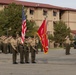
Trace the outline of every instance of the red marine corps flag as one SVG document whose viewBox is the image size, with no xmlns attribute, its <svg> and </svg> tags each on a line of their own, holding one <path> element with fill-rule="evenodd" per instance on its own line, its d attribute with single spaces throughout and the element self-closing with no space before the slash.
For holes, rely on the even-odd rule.
<svg viewBox="0 0 76 75">
<path fill-rule="evenodd" d="M 22 25 L 21 38 L 21 43 L 23 44 L 25 39 L 25 35 L 26 29 L 27 28 L 26 25 L 26 19 L 24 13 L 24 9 L 22 9 Z"/>
<path fill-rule="evenodd" d="M 49 52 L 48 51 L 48 42 L 47 33 L 47 29 L 46 20 L 44 20 L 42 24 L 38 30 L 37 32 L 40 38 L 40 40 L 42 44 L 44 52 L 45 53 Z"/>
</svg>

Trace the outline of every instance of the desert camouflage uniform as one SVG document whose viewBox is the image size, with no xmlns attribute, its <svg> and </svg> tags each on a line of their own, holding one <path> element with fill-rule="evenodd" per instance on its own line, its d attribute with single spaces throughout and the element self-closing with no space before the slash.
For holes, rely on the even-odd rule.
<svg viewBox="0 0 76 75">
<path fill-rule="evenodd" d="M 29 39 L 30 45 L 31 57 L 31 62 L 34 63 L 35 63 L 36 53 L 37 52 L 35 39 L 33 38 L 31 38 Z"/>
<path fill-rule="evenodd" d="M 29 58 L 30 46 L 28 41 L 30 40 L 27 38 L 26 38 L 24 43 L 24 47 L 25 55 L 25 63 L 29 63 Z"/>
<path fill-rule="evenodd" d="M 16 38 L 12 38 L 10 41 L 12 49 L 13 55 L 12 54 L 13 64 L 17 64 L 16 59 L 17 61 L 17 52 L 18 54 L 17 45 L 17 39 Z"/>
<path fill-rule="evenodd" d="M 70 54 L 70 42 L 69 38 L 66 38 L 65 45 L 65 50 L 66 48 L 65 54 L 68 55 Z"/>
</svg>

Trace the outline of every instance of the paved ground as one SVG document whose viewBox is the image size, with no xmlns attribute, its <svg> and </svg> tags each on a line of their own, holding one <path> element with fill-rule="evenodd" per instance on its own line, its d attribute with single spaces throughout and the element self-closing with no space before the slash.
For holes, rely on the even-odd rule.
<svg viewBox="0 0 76 75">
<path fill-rule="evenodd" d="M 12 54 L 4 54 L 0 53 L 0 75 L 76 75 L 76 50 L 75 49 L 71 49 L 71 55 L 65 55 L 65 50 L 63 49 L 53 49 L 49 50 L 48 54 L 44 54 L 43 52 L 39 52 L 36 57 L 36 62 L 38 63 L 34 64 L 30 63 L 31 64 L 20 64 L 19 61 L 19 54 L 18 56 L 18 60 L 17 60 L 19 64 L 15 65 L 16 64 L 12 64 Z"/>
</svg>

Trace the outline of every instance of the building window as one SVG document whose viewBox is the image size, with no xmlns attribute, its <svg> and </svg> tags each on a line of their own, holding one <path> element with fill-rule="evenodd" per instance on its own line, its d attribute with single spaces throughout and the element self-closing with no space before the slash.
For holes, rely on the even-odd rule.
<svg viewBox="0 0 76 75">
<path fill-rule="evenodd" d="M 57 14 L 57 12 L 55 11 L 53 11 L 53 16 L 56 16 Z"/>
<path fill-rule="evenodd" d="M 34 14 L 34 10 L 30 9 L 30 14 L 33 15 Z"/>
<path fill-rule="evenodd" d="M 43 15 L 47 15 L 47 10 L 43 10 Z"/>
</svg>

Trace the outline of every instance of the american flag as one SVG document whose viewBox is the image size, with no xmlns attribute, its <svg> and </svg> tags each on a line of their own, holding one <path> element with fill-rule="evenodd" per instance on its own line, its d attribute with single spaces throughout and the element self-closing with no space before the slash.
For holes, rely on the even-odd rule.
<svg viewBox="0 0 76 75">
<path fill-rule="evenodd" d="M 25 38 L 25 33 L 27 28 L 26 25 L 26 18 L 24 13 L 24 9 L 22 9 L 22 25 L 21 38 L 21 42 L 23 45 Z"/>
</svg>

